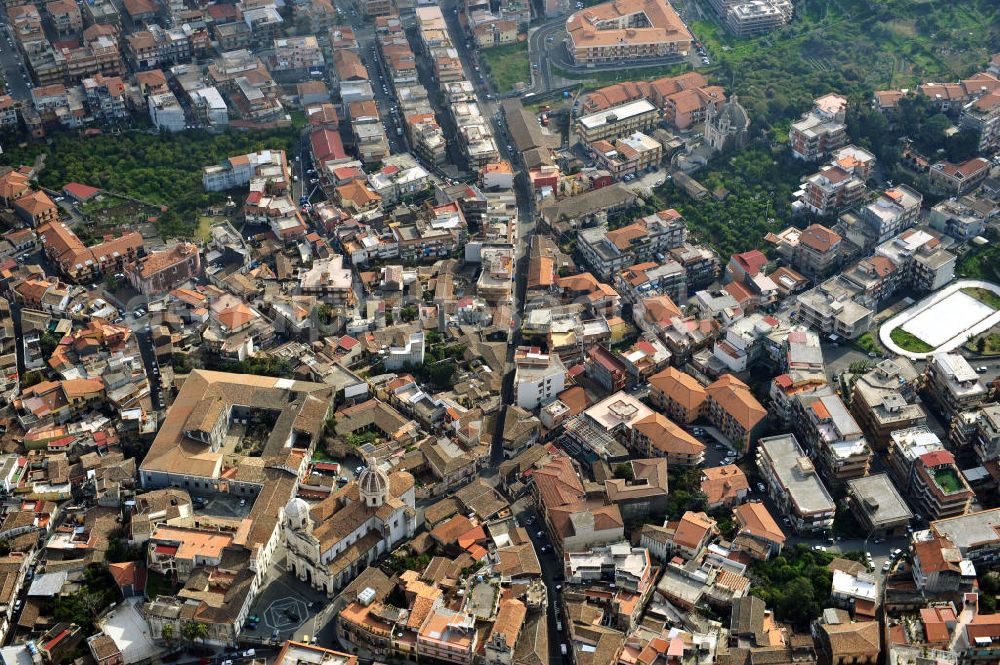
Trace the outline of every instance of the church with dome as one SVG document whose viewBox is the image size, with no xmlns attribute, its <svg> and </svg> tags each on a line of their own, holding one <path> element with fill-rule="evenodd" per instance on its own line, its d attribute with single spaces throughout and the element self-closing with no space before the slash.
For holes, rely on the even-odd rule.
<svg viewBox="0 0 1000 665">
<path fill-rule="evenodd" d="M 415 483 L 412 474 L 403 471 L 385 472 L 375 464 L 365 469 L 358 478 L 313 506 L 298 498 L 292 498 L 285 507 L 282 528 L 283 541 L 287 551 L 286 569 L 300 580 L 332 596 L 383 555 L 391 551 L 400 543 L 413 537 L 416 528 Z"/>
<path fill-rule="evenodd" d="M 748 142 L 750 122 L 747 112 L 739 103 L 737 98 L 734 94 L 729 101 L 721 104 L 716 108 L 712 105 L 708 106 L 704 128 L 704 142 L 714 152 L 743 147 Z"/>
</svg>

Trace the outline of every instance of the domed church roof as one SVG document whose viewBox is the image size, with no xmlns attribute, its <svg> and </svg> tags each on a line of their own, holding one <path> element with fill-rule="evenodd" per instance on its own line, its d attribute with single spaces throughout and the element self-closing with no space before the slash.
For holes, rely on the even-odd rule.
<svg viewBox="0 0 1000 665">
<path fill-rule="evenodd" d="M 310 519 L 310 508 L 307 502 L 298 497 L 293 497 L 288 503 L 284 509 L 285 517 L 293 523 L 298 525 L 303 519 L 307 520 Z"/>
</svg>

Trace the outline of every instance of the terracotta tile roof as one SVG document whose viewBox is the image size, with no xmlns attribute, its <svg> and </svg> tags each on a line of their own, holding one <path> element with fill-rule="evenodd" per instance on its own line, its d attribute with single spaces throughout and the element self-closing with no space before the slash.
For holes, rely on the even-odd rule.
<svg viewBox="0 0 1000 665">
<path fill-rule="evenodd" d="M 495 636 L 502 635 L 507 645 L 513 648 L 516 643 L 524 624 L 527 613 L 527 607 L 520 601 L 512 598 L 500 600 L 499 607 L 489 639 L 489 643 L 494 643 Z"/>
<path fill-rule="evenodd" d="M 673 318 L 681 316 L 681 311 L 668 295 L 662 295 L 643 299 L 642 304 L 646 311 L 646 318 L 654 322 L 668 321 Z"/>
<path fill-rule="evenodd" d="M 544 505 L 548 508 L 552 508 L 582 501 L 585 493 L 583 486 L 570 458 L 563 455 L 553 457 L 544 467 L 533 470 L 531 475 Z"/>
<path fill-rule="evenodd" d="M 880 651 L 879 623 L 875 621 L 866 621 L 862 622 L 849 622 L 838 624 L 822 624 L 820 630 L 826 633 L 830 651 L 834 662 L 850 662 L 855 655 L 859 661 L 863 660 L 865 655 L 871 654 L 877 658 Z"/>
<path fill-rule="evenodd" d="M 777 523 L 762 503 L 746 503 L 733 508 L 733 513 L 741 530 L 762 539 L 777 543 L 785 543 L 786 537 Z"/>
<path fill-rule="evenodd" d="M 634 429 L 649 439 L 651 445 L 658 450 L 667 455 L 696 456 L 704 451 L 705 445 L 694 437 L 681 427 L 662 414 L 655 412 L 635 423 Z"/>
<path fill-rule="evenodd" d="M 738 466 L 732 464 L 718 467 L 705 467 L 702 472 L 701 491 L 706 494 L 708 502 L 710 505 L 737 498 L 739 492 L 749 489 L 749 484 L 746 476 Z"/>
<path fill-rule="evenodd" d="M 606 239 L 620 250 L 626 250 L 630 247 L 632 243 L 648 235 L 645 225 L 637 222 L 606 233 Z"/>
<path fill-rule="evenodd" d="M 444 545 L 458 543 L 458 539 L 464 534 L 472 529 L 473 525 L 469 518 L 463 515 L 456 515 L 447 521 L 434 528 L 431 532 L 432 537 Z"/>
<path fill-rule="evenodd" d="M 649 381 L 651 386 L 661 391 L 668 397 L 679 404 L 687 411 L 696 412 L 700 409 L 707 396 L 705 388 L 692 376 L 674 367 L 670 367 L 650 377 Z"/>
<path fill-rule="evenodd" d="M 697 512 L 687 511 L 680 519 L 675 530 L 673 539 L 676 544 L 689 549 L 693 549 L 703 542 L 716 526 L 716 522 L 704 512 Z"/>
<path fill-rule="evenodd" d="M 966 178 L 980 171 L 989 167 L 989 162 L 982 158 L 977 157 L 966 161 L 960 164 L 955 164 L 948 162 L 941 162 L 935 165 L 940 170 L 947 175 L 954 178 L 957 177 Z"/>
<path fill-rule="evenodd" d="M 14 203 L 15 206 L 23 210 L 33 217 L 45 212 L 56 208 L 56 205 L 46 193 L 42 191 L 35 191 L 18 198 Z"/>
<path fill-rule="evenodd" d="M 673 8 L 664 0 L 615 0 L 577 11 L 571 15 L 565 27 L 576 48 L 590 48 L 634 42 L 638 43 L 690 41 L 691 37 L 684 23 Z M 604 29 L 599 27 L 601 22 L 614 20 L 640 12 L 644 14 L 649 27 L 638 28 Z"/>
<path fill-rule="evenodd" d="M 529 265 L 528 282 L 528 289 L 545 288 L 552 286 L 555 280 L 555 260 L 549 257 L 537 256 L 533 257 Z"/>
<path fill-rule="evenodd" d="M 768 263 L 767 257 L 759 250 L 751 250 L 746 252 L 734 254 L 732 258 L 750 275 L 755 275 L 761 271 Z"/>
<path fill-rule="evenodd" d="M 748 386 L 734 376 L 728 374 L 721 377 L 705 389 L 708 396 L 739 423 L 743 429 L 749 432 L 767 416 L 767 411 L 757 400 L 753 395 Z"/>
<path fill-rule="evenodd" d="M 799 238 L 799 242 L 819 252 L 826 252 L 831 250 L 835 246 L 841 242 L 842 237 L 825 226 L 818 224 L 813 224 L 802 231 Z"/>
</svg>

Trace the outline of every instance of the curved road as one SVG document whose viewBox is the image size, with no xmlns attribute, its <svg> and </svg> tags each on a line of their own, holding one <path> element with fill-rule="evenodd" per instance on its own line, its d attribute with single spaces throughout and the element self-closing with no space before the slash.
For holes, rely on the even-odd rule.
<svg viewBox="0 0 1000 665">
<path fill-rule="evenodd" d="M 604 71 L 617 71 L 626 68 L 634 69 L 653 68 L 689 62 L 693 68 L 703 66 L 699 55 L 693 48 L 687 56 L 672 56 L 655 60 L 625 61 L 607 65 L 585 66 L 576 64 L 571 57 L 566 42 L 565 24 L 568 17 L 559 17 L 543 24 L 531 31 L 528 38 L 529 60 L 532 70 L 532 85 L 530 92 L 541 94 L 560 86 L 552 84 L 551 66 L 555 66 L 564 71 L 576 74 L 593 74 Z"/>
</svg>

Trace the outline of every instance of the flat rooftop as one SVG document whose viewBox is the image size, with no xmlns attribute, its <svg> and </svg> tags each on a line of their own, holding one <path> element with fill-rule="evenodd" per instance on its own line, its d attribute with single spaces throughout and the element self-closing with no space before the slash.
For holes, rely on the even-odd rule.
<svg viewBox="0 0 1000 665">
<path fill-rule="evenodd" d="M 849 493 L 856 497 L 862 504 L 872 523 L 876 525 L 894 523 L 912 518 L 912 513 L 892 482 L 885 473 L 848 480 Z"/>
<path fill-rule="evenodd" d="M 1000 508 L 993 509 L 951 518 L 931 522 L 931 530 L 937 534 L 949 538 L 958 547 L 963 550 L 988 543 L 995 543 L 1000 541 Z"/>
<path fill-rule="evenodd" d="M 656 111 L 656 107 L 652 103 L 645 99 L 642 99 L 622 105 L 604 110 L 581 117 L 578 121 L 580 124 L 589 129 L 593 129 L 614 122 L 619 122 L 642 114 Z"/>
<path fill-rule="evenodd" d="M 812 465 L 805 463 L 808 459 L 796 440 L 791 434 L 762 439 L 759 444 L 765 459 L 769 460 L 775 474 L 785 489 L 800 514 L 809 514 L 835 510 L 835 505 L 831 496 Z"/>
</svg>

